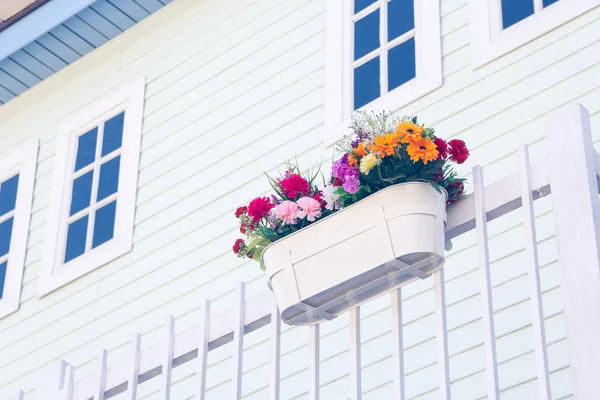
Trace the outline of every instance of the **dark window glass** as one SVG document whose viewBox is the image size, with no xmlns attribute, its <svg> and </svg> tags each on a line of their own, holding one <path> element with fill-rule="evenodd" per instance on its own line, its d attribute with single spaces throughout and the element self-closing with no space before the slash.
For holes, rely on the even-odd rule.
<svg viewBox="0 0 600 400">
<path fill-rule="evenodd" d="M 358 13 L 359 12 L 365 8 L 369 6 L 375 2 L 375 0 L 354 0 L 354 13 Z"/>
<path fill-rule="evenodd" d="M 90 206 L 90 204 L 92 187 L 93 171 L 90 171 L 85 174 L 77 178 L 73 182 L 72 196 L 71 200 L 70 215 L 73 215 L 78 212 Z"/>
<path fill-rule="evenodd" d="M 16 199 L 18 187 L 18 182 L 19 176 L 18 174 L 1 183 L 0 184 L 0 216 L 14 210 L 16 203 Z"/>
<path fill-rule="evenodd" d="M 81 255 L 85 252 L 85 248 L 88 222 L 88 217 L 87 215 L 75 221 L 68 225 L 66 250 L 65 253 L 65 263 Z"/>
<path fill-rule="evenodd" d="M 93 129 L 82 135 L 78 139 L 78 144 L 76 160 L 75 167 L 75 172 L 82 168 L 92 163 L 95 159 L 95 155 L 97 139 L 98 129 L 94 127 Z"/>
<path fill-rule="evenodd" d="M 414 28 L 414 0 L 391 0 L 388 4 L 388 41 L 391 41 Z"/>
<path fill-rule="evenodd" d="M 415 41 L 413 37 L 407 41 L 391 49 L 388 54 L 388 90 L 390 91 L 398 87 L 416 77 L 416 70 Z"/>
<path fill-rule="evenodd" d="M 552 4 L 556 3 L 559 0 L 543 0 L 543 7 L 547 7 Z"/>
<path fill-rule="evenodd" d="M 354 108 L 355 110 L 374 100 L 380 96 L 380 61 L 379 57 L 377 57 L 358 67 L 354 71 Z"/>
<path fill-rule="evenodd" d="M 124 122 L 124 112 L 121 113 L 105 122 L 104 128 L 102 148 L 102 156 L 106 155 L 121 147 Z"/>
<path fill-rule="evenodd" d="M 100 170 L 99 184 L 97 198 L 97 202 L 117 192 L 118 188 L 119 169 L 120 163 L 120 156 L 118 156 L 101 165 Z"/>
<path fill-rule="evenodd" d="M 115 222 L 116 200 L 106 205 L 96 211 L 92 248 L 94 248 L 108 241 L 113 238 Z"/>
<path fill-rule="evenodd" d="M 0 264 L 0 299 L 2 299 L 4 290 L 6 274 L 7 266 L 7 261 L 4 262 Z"/>
<path fill-rule="evenodd" d="M 9 251 L 11 239 L 11 235 L 13 226 L 13 218 L 11 217 L 5 221 L 0 224 L 0 257 L 6 255 Z"/>
<path fill-rule="evenodd" d="M 354 44 L 354 59 L 356 60 L 376 49 L 380 46 L 379 37 L 379 24 L 380 20 L 379 15 L 379 9 L 364 17 L 356 22 L 355 21 Z"/>
<path fill-rule="evenodd" d="M 502 10 L 503 26 L 505 29 L 521 21 L 530 16 L 534 14 L 534 7 L 533 0 L 502 0 Z"/>
</svg>

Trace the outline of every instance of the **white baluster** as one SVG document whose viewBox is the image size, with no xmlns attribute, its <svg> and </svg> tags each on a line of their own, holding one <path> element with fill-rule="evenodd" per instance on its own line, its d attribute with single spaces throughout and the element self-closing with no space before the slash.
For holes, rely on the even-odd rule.
<svg viewBox="0 0 600 400">
<path fill-rule="evenodd" d="M 197 388 L 196 400 L 205 400 L 207 367 L 208 349 L 210 330 L 210 301 L 206 298 L 203 303 L 199 335 L 198 360 L 198 371 L 197 373 L 199 382 Z"/>
<path fill-rule="evenodd" d="M 245 321 L 245 284 L 240 282 L 237 289 L 236 310 L 234 323 L 233 340 L 233 364 L 234 368 L 233 375 L 233 392 L 232 399 L 241 400 L 242 385 L 243 361 L 243 341 Z"/>
</svg>

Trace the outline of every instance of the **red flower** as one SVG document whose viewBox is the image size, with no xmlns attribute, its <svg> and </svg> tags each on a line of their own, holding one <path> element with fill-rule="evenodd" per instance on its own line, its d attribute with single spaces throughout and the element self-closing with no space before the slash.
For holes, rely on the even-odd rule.
<svg viewBox="0 0 600 400">
<path fill-rule="evenodd" d="M 252 218 L 254 224 L 257 224 L 263 218 L 268 216 L 270 211 L 274 206 L 268 197 L 258 197 L 251 201 L 248 207 L 248 212 L 247 210 L 248 215 Z"/>
<path fill-rule="evenodd" d="M 247 213 L 247 207 L 245 206 L 241 207 L 238 207 L 235 212 L 235 214 L 236 218 L 240 218 L 246 211 Z"/>
<path fill-rule="evenodd" d="M 440 138 L 435 138 L 434 141 L 438 151 L 438 160 L 441 159 L 446 159 L 448 155 L 448 145 L 446 141 L 444 139 Z"/>
<path fill-rule="evenodd" d="M 312 196 L 313 199 L 318 201 L 323 209 L 326 207 L 327 203 L 323 198 L 321 192 L 316 192 L 318 193 L 314 193 Z"/>
<path fill-rule="evenodd" d="M 240 233 L 245 234 L 246 234 L 246 225 L 242 224 L 241 226 L 240 224 Z"/>
<path fill-rule="evenodd" d="M 241 249 L 244 244 L 244 240 L 242 239 L 237 239 L 234 244 L 232 249 L 235 254 L 239 254 L 239 253 Z"/>
<path fill-rule="evenodd" d="M 450 152 L 450 160 L 456 162 L 457 164 L 461 164 L 465 162 L 470 155 L 468 150 L 465 144 L 465 142 L 459 139 L 454 139 L 448 142 L 448 144 L 450 147 L 449 154 Z"/>
<path fill-rule="evenodd" d="M 288 199 L 295 199 L 299 195 L 306 195 L 309 193 L 310 187 L 308 182 L 298 174 L 294 174 L 290 176 L 283 179 L 280 184 L 284 193 Z"/>
<path fill-rule="evenodd" d="M 338 186 L 342 186 L 343 182 L 341 179 L 337 178 L 335 178 L 333 182 L 333 186 L 340 187 Z"/>
</svg>

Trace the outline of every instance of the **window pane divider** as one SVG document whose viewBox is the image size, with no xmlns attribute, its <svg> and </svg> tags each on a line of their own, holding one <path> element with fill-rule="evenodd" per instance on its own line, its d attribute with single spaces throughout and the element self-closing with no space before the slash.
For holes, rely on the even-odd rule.
<svg viewBox="0 0 600 400">
<path fill-rule="evenodd" d="M 541 12 L 543 9 L 543 0 L 534 0 L 534 14 L 537 13 Z"/>
<path fill-rule="evenodd" d="M 15 211 L 14 209 L 0 216 L 0 223 L 2 223 L 15 216 Z"/>
<path fill-rule="evenodd" d="M 388 93 L 388 51 L 387 47 L 388 41 L 388 0 L 379 0 L 380 6 L 380 30 L 379 34 L 380 40 L 380 48 L 384 49 L 380 53 L 380 58 L 379 62 L 380 70 L 380 97 Z"/>
<path fill-rule="evenodd" d="M 67 220 L 67 225 L 79 219 L 88 214 L 93 210 L 94 212 L 99 209 L 115 200 L 118 196 L 118 192 L 105 198 L 100 201 L 95 203 L 89 207 L 86 208 L 71 216 Z M 89 220 L 88 223 L 89 226 Z"/>
<path fill-rule="evenodd" d="M 352 69 L 355 69 L 378 56 L 382 55 L 388 51 L 392 48 L 402 43 L 407 41 L 415 36 L 415 30 L 411 28 L 411 30 L 398 37 L 382 46 L 376 49 L 362 57 L 352 63 Z M 387 65 L 386 70 L 387 72 Z"/>
<path fill-rule="evenodd" d="M 72 179 L 74 180 L 90 171 L 94 170 L 97 164 L 102 164 L 115 158 L 121 154 L 121 147 L 108 154 L 102 157 L 97 161 L 95 161 L 77 171 L 72 175 Z"/>
<path fill-rule="evenodd" d="M 10 253 L 10 250 L 9 253 L 6 254 L 2 256 L 0 256 L 0 264 L 1 264 L 7 261 Z"/>
<path fill-rule="evenodd" d="M 95 221 L 95 212 L 97 204 L 96 200 L 97 200 L 101 160 L 101 156 L 104 132 L 105 120 L 98 128 L 98 135 L 96 149 L 95 160 L 93 164 L 94 165 L 93 169 L 92 188 L 89 211 L 85 250 L 87 253 L 92 247 L 92 243 Z"/>
<path fill-rule="evenodd" d="M 376 0 L 374 3 L 360 11 L 360 12 L 353 14 L 352 18 L 352 22 L 356 22 L 361 19 L 367 16 L 378 9 L 379 8 L 382 0 Z M 384 1 L 391 1 L 389 0 L 383 0 Z"/>
</svg>

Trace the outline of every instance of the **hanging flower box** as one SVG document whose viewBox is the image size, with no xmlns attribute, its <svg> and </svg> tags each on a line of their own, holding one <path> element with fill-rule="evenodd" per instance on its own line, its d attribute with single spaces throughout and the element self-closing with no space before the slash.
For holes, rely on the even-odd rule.
<svg viewBox="0 0 600 400">
<path fill-rule="evenodd" d="M 415 280 L 427 278 L 444 265 L 446 204 L 463 196 L 464 185 L 450 166 L 450 161 L 463 163 L 469 155 L 463 141 L 456 140 L 448 142 L 435 137 L 433 129 L 418 125 L 415 118 L 396 121 L 388 114 L 370 115 L 363 113 L 354 118 L 353 129 L 356 135 L 340 148 L 343 157 L 333 163 L 331 179 L 320 191 L 314 184 L 317 174 L 305 179 L 295 166 L 290 166 L 282 177 L 270 180 L 276 195 L 254 199 L 248 206 L 238 208 L 235 215 L 241 222 L 240 230 L 248 240 L 238 239 L 233 249 L 237 255 L 259 261 L 277 301 L 283 321 L 290 325 L 310 325 L 331 319 L 363 303 Z"/>
</svg>

